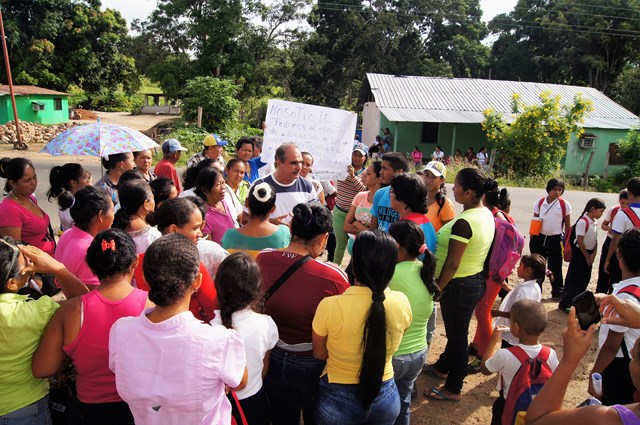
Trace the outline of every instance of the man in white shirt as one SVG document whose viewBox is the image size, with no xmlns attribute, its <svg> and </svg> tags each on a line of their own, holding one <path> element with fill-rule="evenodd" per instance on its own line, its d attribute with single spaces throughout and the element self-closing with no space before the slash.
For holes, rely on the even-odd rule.
<svg viewBox="0 0 640 425">
<path fill-rule="evenodd" d="M 252 186 L 264 182 L 270 184 L 274 189 L 277 195 L 276 200 L 275 209 L 268 219 L 275 224 L 288 224 L 292 217 L 292 211 L 294 206 L 300 203 L 308 203 L 314 201 L 318 201 L 318 194 L 312 183 L 307 179 L 300 177 L 300 171 L 302 167 L 302 155 L 295 143 L 285 143 L 277 148 L 275 155 L 276 171 L 269 175 L 256 180 Z M 246 205 L 243 212 L 243 222 L 248 221 L 248 210 Z"/>
</svg>

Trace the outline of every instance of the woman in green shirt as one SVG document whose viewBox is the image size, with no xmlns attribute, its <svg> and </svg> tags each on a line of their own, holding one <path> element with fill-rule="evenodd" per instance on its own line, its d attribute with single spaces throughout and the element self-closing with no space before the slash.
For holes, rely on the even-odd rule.
<svg viewBox="0 0 640 425">
<path fill-rule="evenodd" d="M 17 246 L 12 238 L 0 238 L 0 331 L 0 423 L 6 424 L 21 423 L 51 424 L 48 403 L 49 385 L 47 379 L 36 379 L 32 373 L 32 357 L 47 324 L 59 305 L 46 295 L 38 298 L 19 294 L 34 284 L 31 278 L 34 272 L 54 275 L 68 297 L 80 296 L 89 291 L 85 285 L 59 262 L 41 250 L 32 246 Z"/>
<path fill-rule="evenodd" d="M 389 286 L 390 289 L 404 293 L 409 300 L 413 317 L 411 324 L 404 334 L 400 344 L 392 359 L 394 378 L 400 397 L 400 413 L 394 425 L 408 425 L 410 421 L 410 413 L 412 389 L 426 359 L 427 355 L 427 343 L 426 339 L 427 323 L 434 308 L 434 295 L 440 292 L 434 282 L 435 258 L 427 248 L 424 233 L 419 225 L 410 220 L 402 219 L 391 224 L 389 228 L 389 233 L 398 244 L 398 252 L 396 268 Z M 417 259 L 422 255 L 422 261 Z"/>
<path fill-rule="evenodd" d="M 453 189 L 455 201 L 463 205 L 463 212 L 453 220 L 442 227 L 438 233 L 438 242 L 436 252 L 436 282 L 443 293 L 440 303 L 447 339 L 446 347 L 436 364 L 426 366 L 425 372 L 447 381 L 439 388 L 432 388 L 424 393 L 427 398 L 439 401 L 460 401 L 463 382 L 467 374 L 468 352 L 468 332 L 470 320 L 476 305 L 485 292 L 484 263 L 492 242 L 495 230 L 493 215 L 482 203 L 482 198 L 487 189 L 495 185 L 494 181 L 488 178 L 477 168 L 466 168 L 458 172 Z"/>
</svg>

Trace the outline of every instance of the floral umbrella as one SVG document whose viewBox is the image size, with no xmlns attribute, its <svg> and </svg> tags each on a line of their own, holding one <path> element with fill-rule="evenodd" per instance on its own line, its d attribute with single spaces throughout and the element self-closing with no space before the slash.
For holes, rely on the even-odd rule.
<svg viewBox="0 0 640 425">
<path fill-rule="evenodd" d="M 55 156 L 66 155 L 76 155 L 105 157 L 109 155 L 119 153 L 140 151 L 159 147 L 159 145 L 150 138 L 142 133 L 129 127 L 98 122 L 96 123 L 72 127 L 61 133 L 51 140 L 41 151 Z"/>
</svg>

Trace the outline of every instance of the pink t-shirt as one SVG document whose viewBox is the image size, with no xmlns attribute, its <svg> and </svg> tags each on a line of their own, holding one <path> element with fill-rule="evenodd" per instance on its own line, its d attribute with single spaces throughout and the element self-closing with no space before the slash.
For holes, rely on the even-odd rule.
<svg viewBox="0 0 640 425">
<path fill-rule="evenodd" d="M 64 264 L 67 269 L 87 285 L 99 286 L 100 282 L 90 269 L 86 262 L 86 256 L 87 250 L 93 239 L 91 235 L 75 226 L 64 232 L 60 238 L 55 254 L 55 258 L 59 261 Z"/>
<path fill-rule="evenodd" d="M 160 178 L 167 178 L 172 180 L 179 194 L 182 191 L 181 186 L 176 169 L 174 164 L 169 161 L 165 159 L 161 159 L 157 164 L 154 169 L 154 173 Z"/>
<path fill-rule="evenodd" d="M 21 240 L 29 244 L 39 248 L 52 256 L 55 248 L 55 242 L 47 239 L 50 222 L 49 216 L 42 210 L 43 217 L 38 216 L 17 202 L 8 195 L 0 205 L 0 227 L 16 227 L 21 228 Z M 35 197 L 31 196 L 32 201 L 37 205 Z"/>
<path fill-rule="evenodd" d="M 129 406 L 137 424 L 173 425 L 192 424 L 229 424 L 231 420 L 231 406 L 225 394 L 225 385 L 236 388 L 242 380 L 246 364 L 246 356 L 242 337 L 235 331 L 219 325 L 210 326 L 199 321 L 188 310 L 159 323 L 153 323 L 147 317 L 148 309 L 137 317 L 129 317 L 118 320 L 111 329 L 109 343 L 109 367 L 115 374 L 118 393 Z"/>
<path fill-rule="evenodd" d="M 207 204 L 206 207 L 205 223 L 202 231 L 205 235 L 210 234 L 213 241 L 220 244 L 224 233 L 229 229 L 236 227 L 236 221 L 225 199 L 220 202 L 223 204 L 225 210 L 225 214 L 220 213 L 216 208 L 212 207 Z"/>
<path fill-rule="evenodd" d="M 84 403 L 109 403 L 122 401 L 116 389 L 115 376 L 109 368 L 109 333 L 113 324 L 122 317 L 137 316 L 144 310 L 147 298 L 147 292 L 135 288 L 128 296 L 118 301 L 107 300 L 99 291 L 93 291 L 82 296 L 82 310 L 81 329 L 73 342 L 63 347 L 64 352 L 72 359 L 77 373 L 77 390 L 79 400 Z"/>
</svg>

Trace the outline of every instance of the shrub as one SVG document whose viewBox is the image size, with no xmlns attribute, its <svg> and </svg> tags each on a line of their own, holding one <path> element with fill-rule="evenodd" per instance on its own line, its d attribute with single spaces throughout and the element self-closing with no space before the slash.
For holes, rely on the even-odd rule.
<svg viewBox="0 0 640 425">
<path fill-rule="evenodd" d="M 184 119 L 189 122 L 194 123 L 197 121 L 197 113 L 198 107 L 203 107 L 202 122 L 203 128 L 212 131 L 220 131 L 234 124 L 238 117 L 240 102 L 235 98 L 240 91 L 240 87 L 230 81 L 211 77 L 197 77 L 188 81 L 184 90 L 182 101 L 182 114 Z"/>
<path fill-rule="evenodd" d="M 498 152 L 498 160 L 494 165 L 497 175 L 506 175 L 511 173 L 516 177 L 538 176 L 544 178 L 552 174 L 556 176 L 560 169 L 561 161 L 565 154 L 565 148 L 572 134 L 581 134 L 580 125 L 585 114 L 593 109 L 591 102 L 583 99 L 580 95 L 576 96 L 571 105 L 561 106 L 561 96 L 553 96 L 548 92 L 542 92 L 540 96 L 540 105 L 523 106 L 517 94 L 513 94 L 512 109 L 515 119 L 511 125 L 507 125 L 501 113 L 489 109 L 484 112 L 485 119 L 482 125 L 489 142 L 493 144 Z"/>
</svg>

